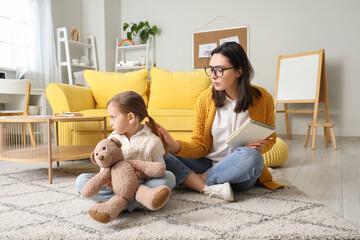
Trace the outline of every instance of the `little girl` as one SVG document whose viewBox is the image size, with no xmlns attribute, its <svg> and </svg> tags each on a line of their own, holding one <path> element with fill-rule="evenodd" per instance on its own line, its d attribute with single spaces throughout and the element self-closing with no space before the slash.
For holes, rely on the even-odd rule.
<svg viewBox="0 0 360 240">
<path fill-rule="evenodd" d="M 146 161 L 160 162 L 165 164 L 163 156 L 165 153 L 164 146 L 162 140 L 159 136 L 158 129 L 156 123 L 148 114 L 144 100 L 140 95 L 132 91 L 128 91 L 115 95 L 107 104 L 107 109 L 110 120 L 110 125 L 115 130 L 107 137 L 109 138 L 116 137 L 122 144 L 122 149 L 125 159 L 134 159 Z M 172 190 L 175 185 L 175 175 L 167 170 L 162 178 L 142 179 L 141 173 L 137 173 L 138 178 L 141 180 L 140 184 L 144 184 L 150 188 L 154 188 L 161 185 L 165 185 Z M 110 183 L 101 189 L 98 194 L 91 198 L 96 201 L 100 201 L 104 202 L 110 199 L 114 194 Z M 81 194 L 81 191 L 84 186 L 95 174 L 89 173 L 83 173 L 76 178 L 76 188 L 78 193 Z M 134 200 L 127 205 L 127 210 L 131 212 L 142 205 L 135 200 Z M 141 123 L 146 117 L 149 119 L 149 127 Z"/>
</svg>

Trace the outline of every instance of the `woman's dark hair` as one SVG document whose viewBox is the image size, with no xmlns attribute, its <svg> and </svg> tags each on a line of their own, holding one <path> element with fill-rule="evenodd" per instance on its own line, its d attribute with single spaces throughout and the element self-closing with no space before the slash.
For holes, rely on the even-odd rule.
<svg viewBox="0 0 360 240">
<path fill-rule="evenodd" d="M 220 54 L 226 57 L 234 69 L 241 68 L 242 74 L 238 79 L 237 102 L 234 111 L 239 112 L 246 111 L 252 103 L 253 105 L 252 96 L 254 96 L 257 98 L 261 97 L 261 92 L 257 88 L 250 86 L 250 82 L 253 76 L 254 71 L 250 63 L 244 50 L 241 45 L 235 42 L 226 42 L 213 50 L 211 53 L 211 57 L 215 54 Z M 223 107 L 226 98 L 225 91 L 218 91 L 213 88 L 212 93 L 212 98 L 214 102 L 216 107 Z"/>
<path fill-rule="evenodd" d="M 138 118 L 139 122 L 142 122 L 145 118 L 146 117 L 149 119 L 151 131 L 160 138 L 163 144 L 165 150 L 166 152 L 165 146 L 165 142 L 162 135 L 160 134 L 156 123 L 153 118 L 149 116 L 146 106 L 146 105 L 142 97 L 138 93 L 131 91 L 126 91 L 121 93 L 120 93 L 111 98 L 107 104 L 106 109 L 112 103 L 123 113 L 127 114 L 131 112 L 132 113 Z"/>
</svg>

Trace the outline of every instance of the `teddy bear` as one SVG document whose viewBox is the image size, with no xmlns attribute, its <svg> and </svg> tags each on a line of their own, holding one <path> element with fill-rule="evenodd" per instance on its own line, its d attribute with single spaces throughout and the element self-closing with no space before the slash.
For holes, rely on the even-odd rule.
<svg viewBox="0 0 360 240">
<path fill-rule="evenodd" d="M 108 223 L 115 219 L 126 207 L 129 202 L 135 199 L 146 207 L 151 210 L 156 210 L 160 208 L 166 203 L 170 196 L 170 189 L 164 185 L 159 186 L 155 188 L 151 188 L 139 183 L 136 172 L 140 173 L 142 177 L 149 178 L 151 177 L 158 178 L 163 176 L 165 172 L 165 164 L 158 162 L 152 162 L 137 160 L 124 160 L 124 156 L 121 147 L 121 142 L 115 138 L 101 140 L 96 146 L 95 150 L 91 153 L 90 158 L 93 163 L 98 165 L 104 169 L 86 183 L 81 192 L 82 197 L 89 198 L 97 194 L 103 186 L 111 182 L 114 194 L 107 202 L 103 202 L 92 205 L 88 211 L 89 215 L 95 220 L 102 223 Z"/>
</svg>

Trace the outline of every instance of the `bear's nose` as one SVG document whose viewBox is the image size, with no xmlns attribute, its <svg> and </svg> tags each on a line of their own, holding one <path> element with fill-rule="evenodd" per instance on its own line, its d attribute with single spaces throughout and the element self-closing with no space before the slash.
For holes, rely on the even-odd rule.
<svg viewBox="0 0 360 240">
<path fill-rule="evenodd" d="M 99 160 L 103 160 L 104 158 L 104 156 L 100 154 L 98 157 Z"/>
</svg>

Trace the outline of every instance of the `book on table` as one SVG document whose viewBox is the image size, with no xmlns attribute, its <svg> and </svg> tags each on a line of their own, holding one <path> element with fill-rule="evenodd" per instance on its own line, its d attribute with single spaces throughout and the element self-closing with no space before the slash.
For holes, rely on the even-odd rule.
<svg viewBox="0 0 360 240">
<path fill-rule="evenodd" d="M 83 114 L 79 112 L 63 112 L 59 113 L 54 113 L 54 116 L 57 117 L 76 117 L 83 116 Z"/>
<path fill-rule="evenodd" d="M 242 146 L 260 139 L 264 139 L 268 138 L 271 134 L 275 132 L 276 128 L 273 126 L 271 126 L 249 118 L 247 121 L 246 121 L 236 130 L 229 136 L 227 137 L 226 142 L 227 144 L 238 147 L 238 146 Z"/>
</svg>

